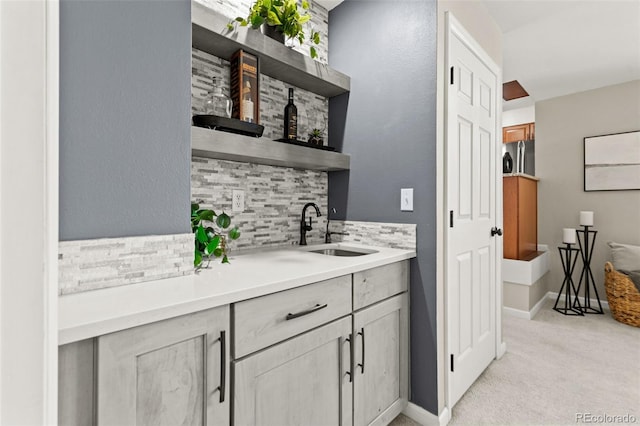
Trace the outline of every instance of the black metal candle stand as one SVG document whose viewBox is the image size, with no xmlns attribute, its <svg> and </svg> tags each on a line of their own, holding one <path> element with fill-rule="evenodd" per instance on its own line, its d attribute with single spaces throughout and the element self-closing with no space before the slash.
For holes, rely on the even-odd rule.
<svg viewBox="0 0 640 426">
<path fill-rule="evenodd" d="M 564 279 L 553 309 L 558 312 L 564 315 L 584 316 L 581 304 L 578 299 L 578 294 L 572 279 L 573 274 L 580 250 L 572 247 L 572 244 L 566 243 L 566 247 L 558 247 L 562 263 L 564 274 Z M 565 294 L 564 303 L 564 307 L 558 306 L 564 289 Z M 572 290 L 573 292 L 573 299 L 572 296 Z"/>
<path fill-rule="evenodd" d="M 594 314 L 603 314 L 603 310 L 590 266 L 594 248 L 597 230 L 589 230 L 589 226 L 583 226 L 584 230 L 576 230 L 583 265 L 577 290 L 578 295 L 584 283 L 584 301 L 582 306 L 573 304 L 573 307 L 580 309 L 583 313 Z M 591 302 L 591 289 L 593 290 L 598 304 L 598 308 L 592 307 Z"/>
</svg>

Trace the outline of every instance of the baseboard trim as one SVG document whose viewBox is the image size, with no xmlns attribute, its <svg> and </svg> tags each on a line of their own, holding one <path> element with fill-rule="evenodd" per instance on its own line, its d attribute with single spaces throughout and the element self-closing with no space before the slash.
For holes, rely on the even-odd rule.
<svg viewBox="0 0 640 426">
<path fill-rule="evenodd" d="M 558 296 L 558 292 L 553 292 L 549 291 L 546 296 L 546 297 L 555 301 L 556 300 Z M 608 302 L 609 301 L 603 300 L 600 301 L 602 308 L 606 310 L 610 310 Z M 597 299 L 590 299 L 590 304 L 592 307 L 594 306 L 598 307 L 598 303 Z M 578 298 L 581 304 L 584 305 L 585 298 L 583 296 L 579 296 Z M 564 302 L 565 298 L 565 294 L 561 294 L 559 300 Z"/>
<path fill-rule="evenodd" d="M 507 352 L 507 346 L 506 342 L 502 342 L 499 346 L 498 351 L 496 358 L 497 360 L 501 359 L 503 355 Z"/>
<path fill-rule="evenodd" d="M 545 302 L 546 301 L 547 295 L 545 295 L 538 301 L 530 311 L 529 314 L 530 314 L 530 318 L 528 319 L 533 319 L 536 315 L 541 309 Z"/>
<path fill-rule="evenodd" d="M 545 301 L 549 298 L 556 298 L 558 293 L 555 293 L 550 297 L 551 292 L 548 292 L 538 301 L 530 311 L 525 311 L 503 306 L 503 312 L 508 315 L 519 318 L 529 320 L 533 319 L 536 315 L 541 309 Z M 592 304 L 595 303 L 597 306 L 597 301 L 593 299 Z M 607 302 L 601 302 L 604 309 L 604 304 Z M 607 308 L 608 310 L 608 303 Z"/>
<path fill-rule="evenodd" d="M 450 420 L 450 414 L 447 407 L 444 408 L 441 414 L 437 416 L 417 405 L 411 402 L 409 402 L 403 411 L 402 414 L 410 418 L 421 425 L 426 426 L 446 426 Z"/>
</svg>

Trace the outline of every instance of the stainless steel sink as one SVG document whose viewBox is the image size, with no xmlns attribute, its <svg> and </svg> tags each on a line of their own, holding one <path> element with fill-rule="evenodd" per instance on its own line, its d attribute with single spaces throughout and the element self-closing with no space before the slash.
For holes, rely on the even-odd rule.
<svg viewBox="0 0 640 426">
<path fill-rule="evenodd" d="M 374 250 L 360 249 L 341 247 L 332 247 L 327 248 L 323 248 L 311 250 L 307 251 L 311 253 L 316 253 L 329 256 L 334 256 L 347 257 L 360 256 L 374 253 L 378 252 Z"/>
<path fill-rule="evenodd" d="M 369 253 L 356 252 L 354 251 L 339 249 L 320 249 L 318 250 L 312 250 L 309 252 L 313 253 L 317 253 L 325 255 L 334 256 L 359 256 L 369 254 Z"/>
</svg>

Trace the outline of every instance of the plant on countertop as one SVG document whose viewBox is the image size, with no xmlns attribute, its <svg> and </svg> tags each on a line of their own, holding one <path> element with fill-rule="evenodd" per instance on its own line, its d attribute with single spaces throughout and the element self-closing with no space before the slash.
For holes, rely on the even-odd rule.
<svg viewBox="0 0 640 426">
<path fill-rule="evenodd" d="M 212 210 L 208 209 L 201 209 L 198 203 L 191 203 L 191 223 L 192 231 L 195 235 L 195 252 L 194 265 L 197 270 L 204 267 L 208 267 L 212 257 L 217 258 L 222 257 L 222 263 L 229 263 L 228 256 L 228 248 L 229 240 L 237 240 L 240 236 L 240 232 L 236 226 L 230 229 L 231 222 L 231 218 L 224 212 L 218 215 Z M 205 259 L 207 262 L 206 266 L 202 266 Z"/>
<path fill-rule="evenodd" d="M 234 20 L 242 26 L 250 26 L 254 29 L 258 29 L 263 24 L 273 27 L 289 39 L 297 39 L 302 46 L 306 36 L 303 26 L 312 18 L 308 11 L 309 5 L 308 0 L 302 0 L 301 6 L 303 10 L 302 15 L 298 9 L 298 0 L 256 0 L 250 9 L 249 15 L 246 18 L 238 17 Z M 320 42 L 320 33 L 311 29 L 309 38 L 317 46 Z M 314 46 L 310 46 L 310 55 L 313 59 L 317 57 L 317 52 Z M 231 32 L 234 28 L 234 22 L 230 22 L 227 26 Z"/>
</svg>

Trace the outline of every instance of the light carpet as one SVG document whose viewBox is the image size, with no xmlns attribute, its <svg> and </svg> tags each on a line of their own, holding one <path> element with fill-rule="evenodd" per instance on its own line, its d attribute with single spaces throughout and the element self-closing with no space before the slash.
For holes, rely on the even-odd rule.
<svg viewBox="0 0 640 426">
<path fill-rule="evenodd" d="M 450 425 L 572 425 L 584 423 L 604 423 L 596 418 L 586 422 L 588 416 L 625 416 L 633 423 L 640 424 L 640 328 L 632 327 L 615 321 L 607 310 L 604 315 L 587 315 L 583 317 L 565 316 L 552 310 L 554 300 L 548 300 L 534 319 L 530 321 L 503 315 L 503 331 L 508 351 L 500 360 L 494 361 L 453 408 Z M 602 417 L 617 423 L 624 418 Z"/>
</svg>

